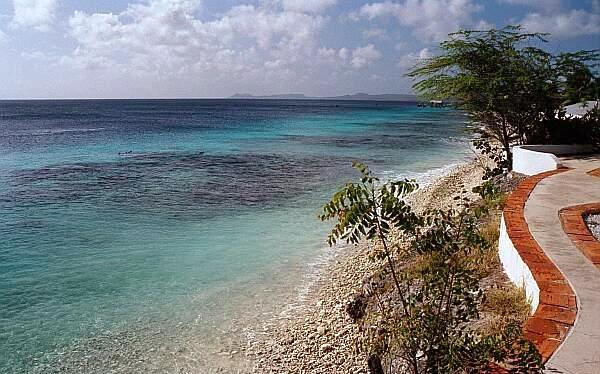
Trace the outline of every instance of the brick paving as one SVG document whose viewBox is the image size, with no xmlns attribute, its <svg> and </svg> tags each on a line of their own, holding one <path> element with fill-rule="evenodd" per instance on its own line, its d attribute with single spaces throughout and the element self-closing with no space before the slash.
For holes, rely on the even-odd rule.
<svg viewBox="0 0 600 374">
<path fill-rule="evenodd" d="M 584 220 L 585 214 L 593 214 L 600 213 L 600 202 L 597 203 L 583 204 L 561 209 L 560 214 L 561 222 L 564 230 L 571 240 L 596 267 L 600 268 L 600 242 L 592 234 Z"/>
<path fill-rule="evenodd" d="M 540 302 L 538 308 L 524 326 L 524 336 L 534 343 L 540 352 L 544 361 L 547 361 L 560 345 L 575 322 L 576 316 L 576 298 L 575 293 L 564 276 L 536 241 L 530 231 L 525 216 L 525 205 L 530 195 L 540 181 L 548 177 L 567 171 L 569 169 L 561 169 L 532 176 L 524 180 L 513 192 L 507 201 L 503 214 L 508 234 L 521 257 L 530 269 L 535 280 L 540 290 Z"/>
<path fill-rule="evenodd" d="M 590 170 L 588 173 L 588 174 L 593 176 L 600 177 L 600 168 L 595 168 L 597 169 Z"/>
</svg>

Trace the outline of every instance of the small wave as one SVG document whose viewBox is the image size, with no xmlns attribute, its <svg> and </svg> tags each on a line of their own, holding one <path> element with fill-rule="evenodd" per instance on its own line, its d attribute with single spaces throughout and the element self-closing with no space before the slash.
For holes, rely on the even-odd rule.
<svg viewBox="0 0 600 374">
<path fill-rule="evenodd" d="M 333 263 L 339 255 L 343 255 L 348 249 L 348 245 L 344 244 L 337 244 L 335 250 L 328 247 L 323 247 L 318 255 L 310 262 L 305 265 L 302 274 L 302 281 L 295 288 L 295 297 L 287 303 L 279 315 L 279 317 L 288 318 L 296 313 L 298 309 L 303 308 L 306 304 L 319 281 L 326 275 L 325 271 L 328 265 Z M 457 161 L 447 165 L 422 172 L 410 172 L 386 171 L 379 173 L 384 182 L 393 180 L 410 179 L 414 179 L 419 183 L 419 187 L 422 188 L 432 184 L 438 179 L 448 174 L 457 167 L 466 164 L 468 161 Z"/>
<path fill-rule="evenodd" d="M 456 167 L 466 164 L 466 161 L 457 161 L 447 165 L 422 172 L 411 172 L 385 171 L 381 172 L 383 182 L 408 179 L 411 180 L 416 180 L 420 188 L 425 187 L 433 183 L 435 180 L 448 174 Z"/>
<path fill-rule="evenodd" d="M 10 135 L 25 136 L 38 136 L 53 135 L 57 135 L 67 133 L 83 133 L 104 131 L 106 128 L 85 128 L 81 129 L 73 128 L 65 128 L 61 129 L 41 129 L 29 130 L 15 131 Z"/>
<path fill-rule="evenodd" d="M 447 144 L 469 144 L 471 143 L 471 139 L 466 137 L 458 136 L 460 137 L 451 136 L 450 137 L 444 138 L 441 139 L 441 141 Z"/>
</svg>

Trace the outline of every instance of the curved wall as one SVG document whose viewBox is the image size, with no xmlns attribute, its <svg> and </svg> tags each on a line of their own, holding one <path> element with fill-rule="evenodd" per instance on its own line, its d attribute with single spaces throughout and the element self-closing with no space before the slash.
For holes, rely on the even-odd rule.
<svg viewBox="0 0 600 374">
<path fill-rule="evenodd" d="M 540 353 L 544 362 L 548 360 L 563 342 L 576 319 L 577 307 L 576 296 L 568 281 L 536 241 L 530 231 L 524 215 L 525 206 L 530 194 L 539 182 L 549 176 L 563 172 L 569 169 L 562 168 L 557 170 L 549 171 L 532 176 L 524 180 L 511 194 L 504 209 L 500 231 L 499 252 L 500 258 L 508 276 L 512 282 L 518 285 L 523 285 L 532 307 L 532 315 L 524 325 L 524 336 L 534 344 Z"/>
<path fill-rule="evenodd" d="M 595 147 L 591 145 L 525 145 L 521 146 L 515 146 L 512 148 L 513 152 L 513 171 L 527 175 L 535 175 L 546 171 L 559 169 L 562 166 L 560 160 L 555 156 L 560 155 L 564 155 L 590 153 L 594 152 Z"/>
</svg>

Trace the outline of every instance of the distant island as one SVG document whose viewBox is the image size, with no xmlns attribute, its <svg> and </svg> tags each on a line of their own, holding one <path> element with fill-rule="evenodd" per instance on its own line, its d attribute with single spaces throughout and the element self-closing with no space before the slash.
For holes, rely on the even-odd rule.
<svg viewBox="0 0 600 374">
<path fill-rule="evenodd" d="M 325 97 L 317 97 L 307 96 L 303 94 L 284 94 L 257 96 L 246 93 L 237 93 L 229 98 L 235 99 L 268 99 L 291 100 L 343 100 L 366 101 L 407 101 L 414 102 L 419 101 L 415 95 L 407 94 L 388 94 L 372 95 L 365 93 L 359 93 L 348 95 Z"/>
</svg>

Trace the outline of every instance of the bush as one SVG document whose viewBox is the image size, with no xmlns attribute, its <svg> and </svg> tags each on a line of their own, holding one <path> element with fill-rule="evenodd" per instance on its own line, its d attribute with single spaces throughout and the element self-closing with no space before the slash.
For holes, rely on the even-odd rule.
<svg viewBox="0 0 600 374">
<path fill-rule="evenodd" d="M 421 214 L 414 213 L 403 198 L 418 187 L 413 180 L 381 184 L 363 164 L 354 164 L 361 174 L 360 183 L 349 183 L 324 206 L 321 220 L 336 219 L 337 222 L 328 239 L 331 245 L 341 240 L 357 244 L 363 237 L 379 245 L 378 258 L 386 260 L 387 268 L 394 286 L 394 292 L 377 296 L 377 309 L 362 320 L 363 339 L 358 346 L 368 359 L 372 372 L 378 372 L 381 362 L 396 372 L 411 373 L 448 373 L 485 371 L 492 362 L 532 373 L 541 371 L 540 357 L 534 346 L 520 336 L 520 326 L 511 325 L 485 336 L 471 326 L 478 317 L 483 294 L 479 284 L 478 269 L 490 251 L 490 244 L 479 229 L 479 222 L 488 209 L 484 206 L 471 208 L 466 199 L 460 210 L 434 210 Z M 391 240 L 392 230 L 411 245 L 401 246 Z M 399 268 L 395 260 L 399 256 L 413 259 L 410 265 Z M 352 305 L 351 309 L 363 310 L 361 305 Z"/>
<path fill-rule="evenodd" d="M 581 118 L 567 118 L 564 113 L 555 118 L 547 119 L 540 124 L 531 135 L 531 144 L 592 144 L 600 147 L 600 110 L 597 105 L 591 108 L 585 116 Z"/>
</svg>

